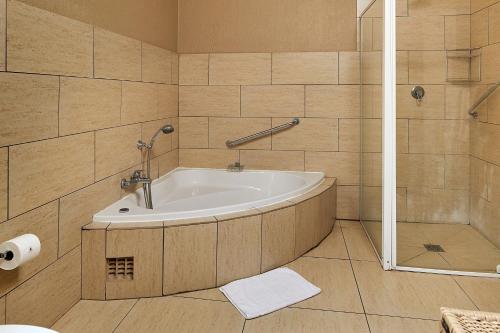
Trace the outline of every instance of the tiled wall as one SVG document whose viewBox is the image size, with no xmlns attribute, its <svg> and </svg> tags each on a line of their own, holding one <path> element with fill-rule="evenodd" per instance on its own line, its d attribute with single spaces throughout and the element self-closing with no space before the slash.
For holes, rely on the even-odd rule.
<svg viewBox="0 0 500 333">
<path fill-rule="evenodd" d="M 470 146 L 471 164 L 470 182 L 471 202 L 471 224 L 497 246 L 500 247 L 500 124 L 500 88 L 478 107 L 479 119 L 471 122 L 470 136 L 471 140 Z M 471 39 L 472 47 L 481 49 L 482 57 L 482 75 L 480 83 L 472 87 L 472 92 L 476 98 L 493 83 L 500 82 L 500 0 L 471 0 Z"/>
<path fill-rule="evenodd" d="M 86 24 L 11 0 L 0 0 L 0 242 L 25 233 L 33 233 L 39 236 L 43 248 L 39 257 L 13 271 L 0 270 L 0 325 L 4 322 L 4 313 L 7 323 L 26 323 L 48 326 L 81 298 L 81 271 L 80 244 L 81 226 L 90 222 L 93 214 L 126 194 L 119 188 L 120 177 L 129 176 L 134 169 L 141 168 L 141 155 L 135 146 L 137 139 L 148 140 L 154 131 L 166 123 L 171 123 L 178 129 L 178 57 L 175 53 Z M 174 135 L 162 136 L 156 143 L 153 164 L 155 178 L 178 165 L 177 130 Z"/>
<path fill-rule="evenodd" d="M 238 160 L 248 169 L 270 169 L 310 171 L 324 171 L 329 177 L 338 177 L 338 198 L 337 217 L 343 219 L 358 219 L 359 151 L 359 62 L 358 52 L 303 52 L 299 53 L 237 53 L 181 54 L 179 58 L 179 162 L 181 166 L 224 168 Z M 292 120 L 293 116 L 300 118 L 300 124 L 283 132 L 231 149 L 225 147 L 225 141 L 248 135 Z"/>
<path fill-rule="evenodd" d="M 397 152 L 398 221 L 437 223 L 469 223 L 469 120 L 466 112 L 470 102 L 469 85 L 447 81 L 447 50 L 470 49 L 470 0 L 434 1 L 399 0 L 397 4 Z M 375 95 L 380 95 L 382 34 L 382 10 L 381 1 L 377 1 L 363 16 L 361 32 L 363 67 L 362 71 L 365 102 L 376 101 Z M 380 110 L 369 106 L 363 109 L 364 124 L 363 134 L 368 147 L 363 146 L 363 159 L 367 161 L 364 171 L 365 186 L 373 187 L 364 191 L 367 196 L 366 202 L 380 202 L 380 196 L 380 164 L 381 117 Z M 420 105 L 409 95 L 414 85 L 421 85 L 427 91 Z M 370 205 L 363 209 L 366 219 L 380 219 L 380 205 Z M 448 77 L 462 74 L 452 63 L 452 58 L 448 72 Z"/>
</svg>

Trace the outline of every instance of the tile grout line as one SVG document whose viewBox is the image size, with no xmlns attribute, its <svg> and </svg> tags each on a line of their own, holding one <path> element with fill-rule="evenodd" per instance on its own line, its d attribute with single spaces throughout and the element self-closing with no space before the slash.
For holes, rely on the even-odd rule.
<svg viewBox="0 0 500 333">
<path fill-rule="evenodd" d="M 113 332 L 115 332 L 118 328 L 128 316 L 135 307 L 140 300 L 140 298 L 139 297 L 136 301 L 125 315 L 116 326 L 112 331 Z"/>
<path fill-rule="evenodd" d="M 469 295 L 462 287 L 459 282 L 454 278 L 457 276 L 451 276 L 452 280 L 456 283 L 459 288 L 465 295 L 476 308 L 478 310 L 480 310 L 479 306 L 477 305 Z"/>
</svg>

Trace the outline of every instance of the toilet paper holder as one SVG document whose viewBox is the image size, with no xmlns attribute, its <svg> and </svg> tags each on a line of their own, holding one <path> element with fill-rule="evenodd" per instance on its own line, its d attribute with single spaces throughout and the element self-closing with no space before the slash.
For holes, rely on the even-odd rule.
<svg viewBox="0 0 500 333">
<path fill-rule="evenodd" d="M 6 251 L 4 252 L 0 252 L 0 259 L 3 259 L 9 261 L 13 259 L 14 255 L 15 254 L 11 251 Z"/>
</svg>

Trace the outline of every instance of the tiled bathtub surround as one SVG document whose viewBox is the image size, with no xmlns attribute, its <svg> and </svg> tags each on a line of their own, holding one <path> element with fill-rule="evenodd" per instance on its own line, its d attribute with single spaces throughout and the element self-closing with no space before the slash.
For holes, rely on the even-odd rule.
<svg viewBox="0 0 500 333">
<path fill-rule="evenodd" d="M 41 240 L 42 252 L 36 259 L 14 271 L 0 271 L 0 323 L 26 323 L 45 326 L 50 325 L 81 298 L 81 269 L 80 248 L 81 227 L 91 221 L 93 214 L 124 195 L 119 186 L 120 178 L 129 176 L 132 170 L 141 168 L 141 154 L 134 146 L 138 139 L 148 139 L 156 129 L 165 123 L 171 123 L 178 129 L 178 117 L 177 54 L 121 35 L 11 0 L 0 0 L 0 243 L 23 233 L 35 233 Z M 158 140 L 153 161 L 153 176 L 164 174 L 178 165 L 177 130 L 173 135 L 163 136 Z"/>
<path fill-rule="evenodd" d="M 336 208 L 336 180 L 328 177 L 316 188 L 300 196 L 278 204 L 249 210 L 242 212 L 194 219 L 159 222 L 115 223 L 108 224 L 92 223 L 82 231 L 82 298 L 103 300 L 158 296 L 216 287 L 238 279 L 255 275 L 286 264 L 299 257 L 318 244 L 331 232 L 335 222 Z M 110 258 L 124 258 L 133 256 L 133 279 L 108 273 L 106 262 Z"/>
<path fill-rule="evenodd" d="M 241 53 L 181 54 L 179 58 L 179 121 L 180 125 L 179 150 L 179 162 L 182 167 L 209 167 L 226 168 L 229 164 L 239 161 L 248 169 L 271 169 L 309 171 L 324 171 L 328 177 L 337 177 L 339 194 L 337 217 L 343 219 L 358 218 L 357 200 L 359 180 L 359 62 L 358 52 L 302 52 L 298 53 Z M 286 131 L 245 144 L 234 149 L 227 149 L 225 141 L 254 133 L 290 121 L 294 117 L 300 118 L 300 124 Z"/>
</svg>

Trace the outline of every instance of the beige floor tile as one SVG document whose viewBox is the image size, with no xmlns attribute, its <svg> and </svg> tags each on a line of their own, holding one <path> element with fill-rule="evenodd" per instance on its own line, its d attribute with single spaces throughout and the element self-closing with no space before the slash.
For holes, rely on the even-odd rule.
<svg viewBox="0 0 500 333">
<path fill-rule="evenodd" d="M 142 299 L 136 304 L 131 312 L 122 322 L 118 327 L 115 332 L 119 333 L 128 332 L 146 332 L 150 333 L 179 332 L 241 332 L 244 324 L 244 319 L 238 311 L 229 303 L 192 299 L 177 297 L 164 297 L 158 298 Z"/>
<path fill-rule="evenodd" d="M 454 278 L 465 291 L 479 309 L 483 311 L 498 312 L 500 311 L 500 298 L 497 296 L 500 295 L 500 279 L 492 279 L 472 277 L 458 276 Z"/>
<path fill-rule="evenodd" d="M 291 263 L 287 266 L 300 274 L 306 279 L 321 289 L 321 293 L 311 298 L 293 305 L 294 307 L 341 311 L 363 313 L 363 309 L 354 277 L 349 261 L 345 260 L 328 259 L 320 258 L 307 258 L 303 257 Z"/>
<path fill-rule="evenodd" d="M 213 288 L 211 289 L 206 289 L 202 290 L 183 293 L 177 294 L 173 296 L 178 297 L 182 297 L 200 299 L 208 300 L 221 301 L 228 302 L 228 300 L 224 295 L 222 292 L 220 292 L 218 288 Z"/>
<path fill-rule="evenodd" d="M 377 257 L 372 246 L 369 241 L 364 230 L 359 222 L 351 221 L 341 221 L 342 232 L 345 240 L 350 259 L 355 260 L 378 261 Z"/>
<path fill-rule="evenodd" d="M 354 333 L 369 332 L 365 317 L 361 314 L 335 312 L 300 309 L 293 309 L 287 308 L 262 317 L 246 321 L 245 328 L 243 332 L 247 333 L 284 332 L 291 333 L 295 332 L 336 333 Z"/>
<path fill-rule="evenodd" d="M 61 333 L 97 332 L 101 333 L 112 332 L 132 308 L 137 301 L 134 298 L 129 300 L 101 301 L 95 301 L 83 300 L 79 302 L 51 327 Z"/>
<path fill-rule="evenodd" d="M 424 252 L 416 256 L 405 261 L 398 262 L 398 265 L 409 267 L 431 268 L 434 269 L 451 269 L 450 265 L 443 258 L 439 253 L 434 252 L 430 252 L 423 250 Z"/>
<path fill-rule="evenodd" d="M 375 314 L 439 320 L 440 316 L 440 307 L 444 306 L 465 309 L 476 309 L 468 297 L 453 280 L 450 276 L 404 272 L 384 272 L 379 263 L 372 262 L 354 261 L 352 263 L 366 313 Z"/>
<path fill-rule="evenodd" d="M 339 222 L 337 222 L 334 227 L 332 232 L 316 247 L 304 255 L 306 257 L 337 258 L 338 259 L 349 259 L 347 251 Z"/>
<path fill-rule="evenodd" d="M 406 333 L 434 333 L 439 331 L 439 322 L 430 320 L 413 319 L 407 318 L 392 317 L 372 315 L 368 315 L 368 321 L 370 328 L 371 333 L 405 332 Z"/>
</svg>

